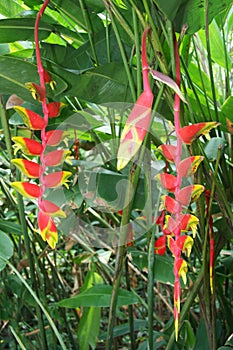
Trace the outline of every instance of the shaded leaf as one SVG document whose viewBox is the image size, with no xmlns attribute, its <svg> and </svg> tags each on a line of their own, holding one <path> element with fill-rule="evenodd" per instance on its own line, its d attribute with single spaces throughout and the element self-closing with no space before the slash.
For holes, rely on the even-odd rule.
<svg viewBox="0 0 233 350">
<path fill-rule="evenodd" d="M 0 271 L 4 269 L 6 265 L 6 262 L 3 260 L 1 258 L 8 260 L 12 257 L 13 253 L 13 244 L 11 240 L 5 233 L 1 232 L 0 231 Z"/>
<path fill-rule="evenodd" d="M 79 294 L 76 296 L 71 298 L 65 299 L 55 304 L 62 307 L 75 308 L 82 306 L 85 307 L 92 307 L 90 306 L 99 307 L 109 307 L 111 298 L 112 291 L 112 287 L 109 285 L 95 285 L 84 292 Z M 118 300 L 117 304 L 118 306 L 134 304 L 139 302 L 139 299 L 131 292 L 127 290 L 119 289 Z"/>
</svg>

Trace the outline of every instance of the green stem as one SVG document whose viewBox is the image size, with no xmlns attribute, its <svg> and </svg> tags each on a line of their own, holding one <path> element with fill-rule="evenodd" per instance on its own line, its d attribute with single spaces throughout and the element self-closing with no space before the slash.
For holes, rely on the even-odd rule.
<svg viewBox="0 0 233 350">
<path fill-rule="evenodd" d="M 84 6 L 83 1 L 84 0 L 79 0 L 80 5 L 82 12 L 83 17 L 85 22 L 86 27 L 88 28 L 87 33 L 88 31 L 88 36 L 92 51 L 94 58 L 95 64 L 98 65 L 98 60 L 97 56 L 93 39 L 93 29 L 89 18 L 88 13 Z"/>
<path fill-rule="evenodd" d="M 219 118 L 217 102 L 216 94 L 215 89 L 215 85 L 213 72 L 212 63 L 211 52 L 210 47 L 209 28 L 209 23 L 208 25 L 209 19 L 209 15 L 208 0 L 206 0 L 205 5 L 206 3 L 205 14 L 205 28 L 206 42 L 207 54 L 209 71 L 210 75 L 211 87 L 214 105 L 216 120 L 217 121 L 219 122 Z"/>
<path fill-rule="evenodd" d="M 130 171 L 129 176 L 129 185 L 126 190 L 125 201 L 126 205 L 122 217 L 121 226 L 121 230 L 118 245 L 116 260 L 116 265 L 114 277 L 113 282 L 113 287 L 110 306 L 108 328 L 107 333 L 106 350 L 111 350 L 113 341 L 113 331 L 115 322 L 115 318 L 117 302 L 118 293 L 123 269 L 124 262 L 126 254 L 126 244 L 128 232 L 128 225 L 131 212 L 131 208 L 133 200 L 132 195 L 132 185 L 134 189 L 133 197 L 134 197 L 140 173 L 140 169 L 139 165 L 135 166 L 133 165 Z"/>
<path fill-rule="evenodd" d="M 124 66 L 129 83 L 129 85 L 133 101 L 136 101 L 136 96 L 134 83 L 131 71 L 130 70 L 124 47 L 116 24 L 114 16 L 109 7 L 106 5 L 109 15 L 111 19 L 112 26 L 115 34 L 120 51 L 122 58 Z"/>
<path fill-rule="evenodd" d="M 128 307 L 129 317 L 130 332 L 131 346 L 131 350 L 136 350 L 135 338 L 134 331 L 134 322 L 133 309 L 133 305 L 129 305 Z M 128 262 L 128 258 L 126 258 L 125 262 L 125 266 L 126 280 L 127 290 L 131 291 L 130 282 L 129 269 Z"/>
</svg>

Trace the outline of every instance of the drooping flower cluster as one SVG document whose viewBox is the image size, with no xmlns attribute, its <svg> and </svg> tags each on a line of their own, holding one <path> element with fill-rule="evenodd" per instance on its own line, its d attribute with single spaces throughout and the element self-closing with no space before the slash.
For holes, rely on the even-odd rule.
<svg viewBox="0 0 233 350">
<path fill-rule="evenodd" d="M 26 87 L 31 91 L 33 98 L 41 102 L 42 106 L 43 116 L 40 115 L 29 109 L 19 106 L 13 108 L 19 113 L 27 127 L 32 130 L 39 130 L 41 134 L 41 141 L 26 137 L 16 136 L 11 139 L 14 141 L 15 155 L 19 149 L 25 157 L 12 160 L 12 162 L 24 175 L 36 182 L 20 181 L 11 183 L 12 187 L 16 189 L 20 194 L 27 198 L 36 199 L 38 202 L 38 224 L 41 236 L 43 240 L 47 241 L 51 248 L 55 248 L 58 238 L 58 234 L 55 222 L 54 217 L 64 218 L 66 216 L 64 211 L 57 205 L 46 198 L 46 189 L 56 188 L 63 185 L 67 186 L 68 179 L 72 174 L 67 171 L 56 171 L 55 167 L 61 165 L 65 159 L 69 159 L 70 151 L 67 149 L 58 149 L 58 147 L 67 135 L 67 132 L 63 130 L 54 130 L 46 131 L 48 124 L 49 118 L 54 118 L 58 116 L 64 104 L 60 102 L 48 102 L 46 94 L 46 84 L 50 85 L 51 89 L 54 89 L 54 82 L 51 78 L 50 74 L 43 68 L 41 61 L 38 34 L 39 21 L 50 0 L 46 0 L 38 13 L 35 25 L 35 36 L 36 52 L 38 71 L 40 79 L 40 85 L 36 84 L 32 82 L 26 83 Z"/>
<path fill-rule="evenodd" d="M 184 253 L 188 258 L 191 252 L 197 228 L 199 221 L 197 217 L 189 212 L 188 209 L 190 203 L 196 201 L 204 190 L 204 186 L 197 184 L 189 185 L 185 185 L 183 180 L 193 175 L 203 160 L 203 156 L 192 156 L 182 159 L 182 150 L 184 145 L 190 146 L 199 136 L 207 134 L 212 128 L 218 127 L 218 123 L 214 122 L 206 122 L 180 127 L 180 99 L 186 102 L 180 90 L 180 67 L 178 49 L 176 38 L 174 36 L 174 47 L 176 67 L 176 82 L 162 73 L 152 70 L 148 65 L 146 55 L 146 38 L 149 32 L 149 27 L 143 32 L 142 43 L 142 56 L 143 86 L 144 90 L 136 102 L 127 120 L 121 136 L 120 145 L 118 152 L 118 170 L 122 169 L 133 158 L 140 147 L 149 129 L 151 118 L 151 109 L 153 101 L 153 95 L 150 87 L 148 75 L 151 74 L 153 78 L 161 81 L 172 88 L 175 92 L 174 111 L 174 123 L 177 140 L 177 145 L 168 144 L 162 145 L 158 148 L 163 155 L 167 162 L 173 162 L 175 170 L 174 173 L 167 173 L 167 167 L 165 172 L 157 175 L 157 179 L 168 194 L 163 196 L 161 200 L 161 214 L 157 220 L 157 224 L 161 226 L 163 235 L 155 241 L 155 254 L 165 254 L 167 246 L 174 257 L 174 315 L 176 340 L 178 337 L 178 333 L 180 309 L 180 295 L 181 289 L 180 276 L 186 284 L 186 275 L 188 270 L 187 263 L 183 257 Z M 188 233 L 192 231 L 192 236 Z"/>
<path fill-rule="evenodd" d="M 190 203 L 196 201 L 205 189 L 202 185 L 198 184 L 188 185 L 183 185 L 185 179 L 193 175 L 204 158 L 201 156 L 192 156 L 182 159 L 182 150 L 184 145 L 191 145 L 199 136 L 207 134 L 211 129 L 217 127 L 219 123 L 213 122 L 204 122 L 186 126 L 181 128 L 179 119 L 180 105 L 180 98 L 176 92 L 174 104 L 174 122 L 177 141 L 177 145 L 163 145 L 158 148 L 168 162 L 174 162 L 176 175 L 165 172 L 156 176 L 160 182 L 162 187 L 167 190 L 169 194 L 162 197 L 161 206 L 162 213 L 157 220 L 157 224 L 161 225 L 163 235 L 155 241 L 155 253 L 160 254 L 165 254 L 167 245 L 174 258 L 174 317 L 176 341 L 178 336 L 180 309 L 180 295 L 181 291 L 180 276 L 183 280 L 186 285 L 186 276 L 188 269 L 187 264 L 182 254 L 189 256 L 191 252 L 197 228 L 199 221 L 197 217 L 188 212 L 188 207 Z M 178 49 L 176 38 L 174 38 L 174 47 L 176 66 L 176 84 L 180 87 L 180 67 Z M 188 233 L 192 231 L 192 236 Z"/>
</svg>

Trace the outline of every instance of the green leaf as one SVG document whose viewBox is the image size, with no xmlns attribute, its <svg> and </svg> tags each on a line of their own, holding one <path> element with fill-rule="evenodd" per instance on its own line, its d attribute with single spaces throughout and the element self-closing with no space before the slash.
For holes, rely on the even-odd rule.
<svg viewBox="0 0 233 350">
<path fill-rule="evenodd" d="M 200 70 L 199 70 L 197 65 L 193 63 L 190 63 L 188 67 L 188 71 L 191 79 L 192 79 L 193 84 L 198 86 L 198 88 L 202 91 L 202 95 L 207 94 L 210 99 L 212 100 L 212 93 L 211 84 L 210 80 L 208 76 L 204 71 Z M 216 87 L 215 88 L 216 97 L 218 100 L 218 91 Z M 203 81 L 203 85 L 202 83 Z"/>
<path fill-rule="evenodd" d="M 34 42 L 34 31 L 35 19 L 29 18 L 15 18 L 11 19 L 4 19 L 0 20 L 0 43 L 7 43 L 17 41 L 24 41 L 28 40 Z M 44 22 L 40 21 L 39 32 L 40 40 L 43 40 L 49 36 L 53 29 L 51 25 L 43 23 Z"/>
<path fill-rule="evenodd" d="M 220 150 L 222 156 L 227 145 L 225 138 L 218 137 L 214 137 L 210 139 L 206 145 L 204 150 L 206 155 L 209 159 L 209 160 L 214 161 L 217 159 L 219 151 Z"/>
<path fill-rule="evenodd" d="M 24 10 L 24 8 L 22 7 L 17 3 L 13 0 L 1 0 L 0 3 L 0 14 L 4 16 L 5 17 L 13 17 L 17 16 L 20 12 Z"/>
<path fill-rule="evenodd" d="M 3 260 L 1 258 L 8 260 L 12 257 L 13 253 L 13 244 L 11 240 L 5 233 L 1 232 L 0 231 L 0 271 L 1 271 L 5 268 L 6 264 L 7 263 Z"/>
<path fill-rule="evenodd" d="M 13 222 L 0 219 L 0 230 L 6 233 L 20 235 L 18 236 L 22 235 L 22 230 L 20 225 Z"/>
<path fill-rule="evenodd" d="M 224 68 L 229 68 L 230 70 L 231 64 L 231 58 L 229 53 L 226 47 L 226 58 L 225 55 L 224 45 L 227 45 L 224 42 L 218 26 L 215 20 L 213 20 L 211 24 L 209 26 L 210 48 L 211 52 L 211 57 L 215 63 L 216 62 L 219 65 Z M 206 48 L 206 39 L 205 30 L 200 30 L 198 33 L 204 47 Z"/>
<path fill-rule="evenodd" d="M 55 304 L 62 307 L 72 308 L 82 307 L 109 307 L 111 298 L 112 290 L 112 286 L 108 285 L 95 285 L 84 292 L 79 294 L 76 296 L 71 298 L 65 299 Z M 117 305 L 119 306 L 126 305 L 135 304 L 139 302 L 139 300 L 135 294 L 127 290 L 120 289 L 119 292 Z"/>
<path fill-rule="evenodd" d="M 0 75 L 0 94 L 16 94 L 25 100 L 32 102 L 33 100 L 31 94 L 25 86 L 25 82 L 33 82 L 38 83 L 39 79 L 36 66 L 30 63 L 18 58 L 7 56 L 0 56 L 0 68 L 1 66 Z M 52 75 L 53 79 L 57 82 L 54 92 L 49 91 L 49 96 L 56 96 L 61 93 L 67 88 L 67 84 L 59 77 L 53 74 Z"/>
<path fill-rule="evenodd" d="M 58 71 L 58 74 L 62 73 L 62 75 L 72 86 L 68 93 L 70 96 L 75 96 L 79 99 L 90 102 L 100 104 L 111 102 L 132 102 L 132 98 L 129 89 L 128 85 L 128 81 L 123 64 L 119 63 L 109 63 L 90 70 L 85 73 L 81 75 L 77 75 L 73 74 L 68 75 L 69 72 L 63 71 L 65 72 Z"/>
<path fill-rule="evenodd" d="M 83 14 L 81 8 L 77 5 L 77 1 L 75 0 L 52 0 L 51 3 L 57 7 L 55 8 L 60 10 L 59 11 L 70 18 L 72 21 L 83 29 L 88 32 L 89 31 L 86 25 L 86 22 L 83 16 Z M 103 29 L 103 24 L 100 18 L 95 13 L 91 12 L 86 9 L 85 11 L 88 18 L 91 24 L 93 34 L 94 33 L 96 33 L 102 29 Z"/>
<path fill-rule="evenodd" d="M 173 259 L 169 256 L 167 256 L 155 255 L 154 272 L 154 277 L 156 281 L 163 283 L 167 283 L 172 285 L 174 284 L 173 263 L 174 263 Z M 131 253 L 134 263 L 142 270 L 148 267 L 148 255 L 147 253 L 134 250 L 135 251 L 131 251 Z"/>
<path fill-rule="evenodd" d="M 187 25 L 187 29 L 186 33 L 191 34 L 195 33 L 201 28 L 205 27 L 205 0 L 171 0 L 167 1 L 161 0 L 153 0 L 157 5 L 165 14 L 169 20 L 173 21 L 175 26 L 175 30 L 179 32 L 181 31 L 184 25 Z M 209 22 L 210 23 L 216 15 L 220 13 L 225 10 L 227 6 L 231 5 L 233 2 L 232 0 L 226 0 L 222 1 L 216 0 L 208 2 Z"/>
<path fill-rule="evenodd" d="M 89 350 L 91 345 L 91 349 L 96 349 L 96 343 L 97 343 L 100 326 L 101 313 L 101 309 L 96 307 L 91 307 L 86 309 L 85 309 L 79 322 L 78 327 L 78 341 L 80 349 L 85 350 Z"/>
</svg>

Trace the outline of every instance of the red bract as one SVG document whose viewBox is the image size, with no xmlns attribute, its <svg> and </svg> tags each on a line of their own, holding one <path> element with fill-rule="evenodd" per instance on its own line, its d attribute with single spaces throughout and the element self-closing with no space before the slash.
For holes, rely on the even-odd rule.
<svg viewBox="0 0 233 350">
<path fill-rule="evenodd" d="M 14 137 L 12 137 L 12 139 L 15 143 L 15 145 L 13 146 L 15 150 L 14 153 L 16 154 L 18 150 L 22 150 L 22 151 L 25 155 L 29 155 L 36 156 L 40 155 L 43 149 L 42 145 L 38 142 L 32 139 L 18 136 Z"/>
<path fill-rule="evenodd" d="M 14 109 L 15 109 L 17 113 L 19 113 L 23 120 L 26 126 L 27 126 L 32 130 L 42 130 L 46 125 L 45 120 L 38 114 L 30 110 L 20 106 L 15 106 Z"/>
<path fill-rule="evenodd" d="M 162 236 L 160 237 L 155 241 L 154 246 L 154 253 L 160 255 L 164 255 L 166 251 L 166 236 Z"/>
<path fill-rule="evenodd" d="M 68 188 L 69 188 L 68 184 L 67 183 L 68 179 L 72 174 L 71 172 L 65 171 L 60 171 L 58 172 L 54 172 L 47 175 L 43 177 L 43 182 L 45 187 L 50 188 L 55 188 L 64 185 Z"/>
<path fill-rule="evenodd" d="M 41 236 L 44 241 L 47 241 L 51 248 L 54 249 L 58 240 L 58 235 L 57 231 L 56 226 L 52 218 L 41 211 L 39 211 L 38 216 L 38 224 Z"/>
<path fill-rule="evenodd" d="M 191 156 L 181 161 L 178 165 L 177 169 L 177 173 L 182 177 L 188 177 L 192 175 L 196 172 L 198 167 L 203 160 L 205 158 L 201 156 Z"/>
<path fill-rule="evenodd" d="M 182 204 L 184 206 L 188 206 L 191 202 L 195 202 L 200 196 L 204 190 L 204 186 L 200 185 L 190 185 L 183 188 L 179 191 L 176 194 L 176 200 Z"/>
<path fill-rule="evenodd" d="M 156 175 L 156 179 L 160 182 L 163 188 L 170 192 L 174 192 L 176 188 L 177 180 L 177 179 L 174 175 L 166 173 L 164 173 Z"/>
<path fill-rule="evenodd" d="M 27 182 L 12 182 L 11 185 L 14 188 L 23 196 L 26 198 L 39 198 L 41 195 L 41 189 L 38 185 Z"/>
<path fill-rule="evenodd" d="M 12 162 L 20 171 L 28 177 L 31 178 L 39 178 L 41 169 L 40 165 L 32 161 L 29 161 L 25 159 L 17 158 L 18 159 L 13 159 Z"/>
<path fill-rule="evenodd" d="M 50 74 L 47 70 L 43 69 L 43 76 L 45 84 L 49 84 L 52 90 L 54 90 L 56 82 L 54 80 L 53 81 L 51 76 Z"/>
<path fill-rule="evenodd" d="M 161 205 L 160 210 L 163 209 L 164 209 L 170 213 L 173 214 L 175 214 L 181 211 L 182 207 L 181 204 L 171 197 L 167 195 L 168 196 L 162 196 L 161 199 Z"/>
<path fill-rule="evenodd" d="M 58 130 L 58 129 L 56 130 L 51 130 L 47 132 L 46 133 L 46 141 L 47 139 L 46 145 L 51 146 L 58 146 L 69 134 L 69 133 L 63 130 Z"/>
<path fill-rule="evenodd" d="M 49 118 L 53 118 L 58 117 L 63 106 L 64 108 L 65 104 L 61 102 L 52 102 L 48 104 L 47 103 L 48 113 Z"/>
<path fill-rule="evenodd" d="M 179 133 L 179 136 L 185 144 L 191 145 L 193 141 L 199 137 L 199 136 L 207 134 L 210 130 L 219 126 L 219 123 L 215 122 L 204 122 L 195 124 L 187 126 L 186 126 L 179 130 L 178 135 Z"/>
<path fill-rule="evenodd" d="M 153 94 L 150 87 L 148 73 L 149 75 L 149 68 L 146 55 L 146 39 L 149 32 L 151 28 L 146 28 L 143 33 L 142 40 L 142 62 L 143 84 L 143 91 L 137 100 L 127 120 L 121 136 L 120 144 L 117 156 L 117 169 L 120 170 L 125 167 L 128 163 L 135 155 L 139 149 L 149 129 L 151 116 L 151 109 L 153 101 Z"/>
<path fill-rule="evenodd" d="M 40 209 L 46 214 L 52 217 L 60 217 L 65 218 L 66 216 L 65 212 L 58 206 L 54 203 L 48 200 L 42 200 L 39 205 Z"/>
<path fill-rule="evenodd" d="M 167 160 L 171 162 L 174 162 L 175 160 L 177 149 L 177 147 L 173 145 L 165 144 L 164 145 L 160 145 L 158 148 L 158 149 L 163 155 L 166 159 Z"/>
<path fill-rule="evenodd" d="M 45 155 L 44 157 L 44 161 L 46 166 L 57 166 L 64 162 L 65 160 L 69 161 L 70 156 L 71 152 L 68 150 L 56 150 L 51 152 L 50 152 Z"/>
</svg>

